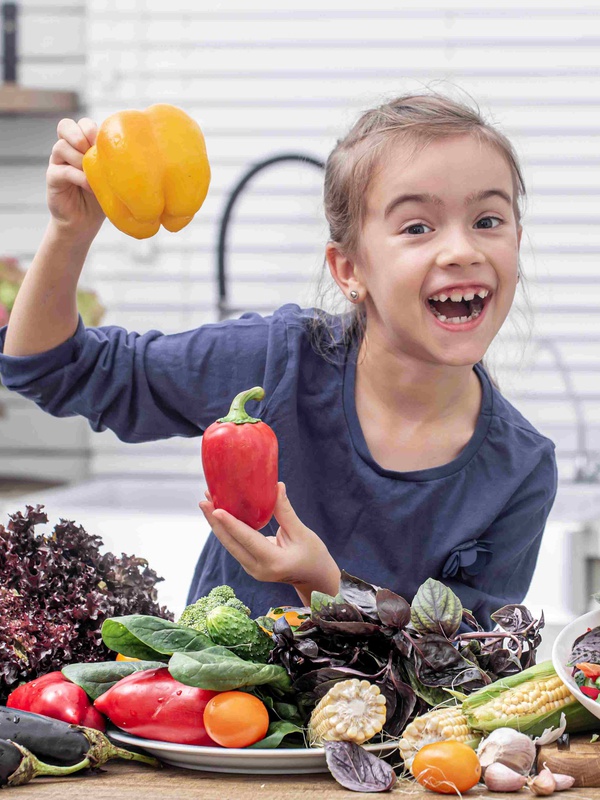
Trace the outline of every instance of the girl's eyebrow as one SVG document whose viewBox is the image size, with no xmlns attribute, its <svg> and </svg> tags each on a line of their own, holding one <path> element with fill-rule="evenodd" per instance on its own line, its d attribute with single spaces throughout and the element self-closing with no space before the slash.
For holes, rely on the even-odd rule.
<svg viewBox="0 0 600 800">
<path fill-rule="evenodd" d="M 384 213 L 384 219 L 388 217 L 397 207 L 406 202 L 415 202 L 443 206 L 444 204 L 443 200 L 437 196 L 427 193 L 422 194 L 402 194 L 393 199 L 387 206 Z M 512 200 L 509 194 L 503 190 L 499 189 L 489 189 L 473 193 L 468 196 L 465 201 L 465 206 L 496 196 L 504 200 L 510 205 L 512 205 Z"/>
</svg>

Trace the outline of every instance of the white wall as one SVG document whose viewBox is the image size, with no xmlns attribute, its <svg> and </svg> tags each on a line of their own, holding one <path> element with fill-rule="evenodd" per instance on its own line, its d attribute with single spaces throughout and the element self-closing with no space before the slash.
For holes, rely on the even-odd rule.
<svg viewBox="0 0 600 800">
<path fill-rule="evenodd" d="M 51 149 L 56 137 L 56 126 L 63 113 L 49 113 L 40 117 L 0 115 L 0 256 L 17 257 L 24 268 L 29 265 L 46 224 L 48 214 L 45 199 L 45 174 Z M 18 83 L 27 88 L 78 92 L 84 106 L 87 83 L 86 32 L 86 12 L 84 0 L 22 0 L 18 3 L 17 70 Z M 57 480 L 79 480 L 87 474 L 90 461 L 88 447 L 90 429 L 83 420 L 56 420 L 45 415 L 30 403 L 0 387 L 0 476 Z M 3 44 L 0 36 L 0 59 Z"/>
<path fill-rule="evenodd" d="M 299 151 L 324 159 L 361 110 L 401 93 L 434 87 L 461 99 L 467 92 L 513 141 L 520 156 L 529 193 L 521 255 L 535 311 L 534 337 L 551 337 L 554 352 L 534 343 L 523 353 L 518 312 L 503 331 L 493 352 L 503 390 L 534 424 L 557 442 L 561 481 L 573 478 L 578 442 L 577 414 L 584 421 L 587 446 L 600 450 L 600 285 L 596 277 L 600 252 L 600 160 L 598 153 L 600 78 L 600 17 L 593 3 L 501 1 L 424 4 L 419 0 L 380 0 L 375 4 L 309 0 L 267 0 L 196 3 L 188 0 L 100 0 L 23 3 L 23 83 L 84 90 L 85 112 L 99 123 L 114 111 L 163 101 L 179 105 L 199 121 L 205 133 L 214 178 L 206 203 L 193 223 L 177 235 L 163 231 L 143 243 L 125 236 L 107 222 L 92 249 L 83 280 L 99 292 L 108 310 L 105 322 L 141 331 L 154 327 L 170 333 L 216 319 L 215 238 L 228 193 L 250 165 L 280 152 Z M 326 235 L 321 203 L 321 175 L 309 167 L 287 166 L 263 174 L 242 197 L 231 229 L 229 267 L 232 305 L 265 311 L 290 300 L 309 305 L 315 297 L 309 282 L 319 273 Z M 55 121 L 0 120 L 0 250 L 29 262 L 46 223 L 44 170 L 54 137 Z M 200 472 L 199 440 L 176 440 L 143 445 L 123 445 L 109 432 L 90 437 L 94 475 L 148 475 L 191 476 Z M 536 586 L 560 564 L 567 532 L 555 528 L 544 551 Z M 557 367 L 557 356 L 567 367 L 566 378 Z"/>
<path fill-rule="evenodd" d="M 323 159 L 362 109 L 400 93 L 431 87 L 462 97 L 464 89 L 513 141 L 522 160 L 529 196 L 522 255 L 536 313 L 535 335 L 558 339 L 560 356 L 567 362 L 580 402 L 594 447 L 600 446 L 600 384 L 598 380 L 600 323 L 600 285 L 595 278 L 600 247 L 600 159 L 597 155 L 600 17 L 589 4 L 468 2 L 422 9 L 422 2 L 378 2 L 375 10 L 364 3 L 256 1 L 251 7 L 239 0 L 198 5 L 182 0 L 165 5 L 157 0 L 92 0 L 88 5 L 88 113 L 99 122 L 116 110 L 164 101 L 179 105 L 198 120 L 205 133 L 214 177 L 207 201 L 192 225 L 175 235 L 163 231 L 141 244 L 106 225 L 94 246 L 86 273 L 110 308 L 106 321 L 141 331 L 153 327 L 168 332 L 190 328 L 216 317 L 215 248 L 217 228 L 228 193 L 251 164 L 285 151 L 301 151 Z M 239 204 L 230 235 L 231 304 L 241 308 L 270 309 L 285 301 L 313 302 L 309 282 L 320 270 L 326 233 L 321 204 L 321 174 L 309 167 L 283 166 L 258 176 Z M 523 341 L 514 325 L 507 324 L 494 353 L 505 394 L 559 446 L 562 478 L 572 477 L 577 446 L 576 416 L 553 353 L 532 345 L 522 361 Z M 110 433 L 93 438 L 97 474 L 147 471 L 189 474 L 198 468 L 198 443 L 178 440 L 134 447 L 120 445 Z"/>
</svg>

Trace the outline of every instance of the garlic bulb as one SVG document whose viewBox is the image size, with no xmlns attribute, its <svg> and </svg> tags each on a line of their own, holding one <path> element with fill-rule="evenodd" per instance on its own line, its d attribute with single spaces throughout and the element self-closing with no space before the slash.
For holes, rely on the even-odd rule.
<svg viewBox="0 0 600 800">
<path fill-rule="evenodd" d="M 494 792 L 501 792 L 505 793 L 518 791 L 524 786 L 527 781 L 527 777 L 516 772 L 503 764 L 499 762 L 494 762 L 487 767 L 485 772 L 484 781 L 487 789 Z"/>
<path fill-rule="evenodd" d="M 477 754 L 483 771 L 493 763 L 500 763 L 520 774 L 528 775 L 536 758 L 536 748 L 531 738 L 524 734 L 509 728 L 498 728 L 490 733 L 480 744 L 477 750 Z"/>
</svg>

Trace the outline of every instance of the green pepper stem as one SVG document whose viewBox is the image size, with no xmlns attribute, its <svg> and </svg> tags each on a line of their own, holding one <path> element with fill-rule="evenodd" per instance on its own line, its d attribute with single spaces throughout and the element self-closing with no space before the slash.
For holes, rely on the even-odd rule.
<svg viewBox="0 0 600 800">
<path fill-rule="evenodd" d="M 261 400 L 265 397 L 264 388 L 257 386 L 238 394 L 234 399 L 231 405 L 229 413 L 224 417 L 217 420 L 218 423 L 231 422 L 235 424 L 256 423 L 261 421 L 260 419 L 251 417 L 245 410 L 245 403 L 251 400 Z"/>
</svg>

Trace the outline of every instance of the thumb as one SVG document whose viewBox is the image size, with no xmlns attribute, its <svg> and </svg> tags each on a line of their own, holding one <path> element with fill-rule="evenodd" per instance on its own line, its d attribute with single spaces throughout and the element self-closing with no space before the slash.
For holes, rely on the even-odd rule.
<svg viewBox="0 0 600 800">
<path fill-rule="evenodd" d="M 274 515 L 278 523 L 284 531 L 291 535 L 301 530 L 305 527 L 296 514 L 288 498 L 284 482 L 278 482 L 278 492 L 277 499 L 274 511 Z"/>
</svg>

